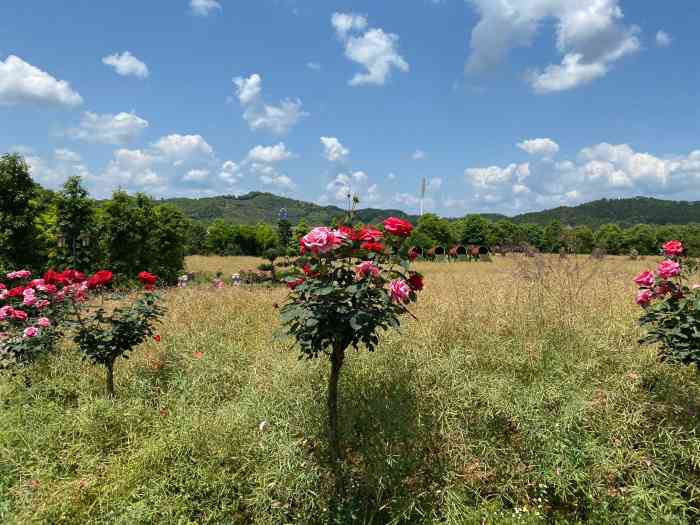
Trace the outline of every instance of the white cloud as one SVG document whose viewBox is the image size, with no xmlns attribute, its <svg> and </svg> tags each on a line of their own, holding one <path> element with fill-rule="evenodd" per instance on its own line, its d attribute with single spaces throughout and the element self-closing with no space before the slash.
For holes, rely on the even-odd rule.
<svg viewBox="0 0 700 525">
<path fill-rule="evenodd" d="M 147 78 L 149 75 L 149 71 L 146 64 L 134 56 L 128 51 L 126 51 L 121 54 L 116 53 L 105 57 L 102 60 L 103 63 L 114 68 L 117 74 L 124 76 L 133 76 L 139 78 Z"/>
<path fill-rule="evenodd" d="M 146 151 L 140 150 L 119 149 L 114 152 L 114 157 L 110 162 L 105 171 L 101 176 L 102 194 L 106 187 L 112 188 L 121 187 L 131 190 L 143 191 L 147 189 L 151 192 L 157 192 L 164 191 L 167 187 L 167 179 L 157 174 L 153 166 L 158 162 L 158 158 Z"/>
<path fill-rule="evenodd" d="M 197 16 L 205 17 L 214 11 L 221 10 L 223 9 L 219 1 L 215 0 L 190 0 L 190 9 L 192 13 Z"/>
<path fill-rule="evenodd" d="M 183 181 L 189 182 L 200 183 L 206 182 L 208 179 L 211 171 L 204 169 L 190 169 L 183 177 Z"/>
<path fill-rule="evenodd" d="M 250 150 L 247 156 L 248 160 L 256 162 L 270 163 L 274 163 L 289 159 L 294 155 L 286 148 L 284 143 L 281 142 L 276 145 L 270 146 L 262 146 L 260 145 L 256 146 Z"/>
<path fill-rule="evenodd" d="M 68 82 L 62 80 L 58 80 L 49 74 L 26 62 L 17 56 L 9 55 L 5 61 L 0 61 L 0 105 L 34 104 L 51 105 L 70 107 L 80 106 L 84 100 L 77 92 L 73 90 Z"/>
<path fill-rule="evenodd" d="M 261 97 L 262 79 L 260 75 L 254 74 L 247 78 L 237 77 L 232 80 L 237 87 L 237 96 L 244 109 L 243 116 L 252 130 L 266 130 L 281 135 L 286 133 L 308 114 L 302 110 L 302 104 L 300 100 L 288 99 L 283 100 L 277 105 L 267 104 Z"/>
<path fill-rule="evenodd" d="M 442 187 L 443 181 L 442 179 L 438 177 L 434 177 L 429 180 L 427 186 L 427 191 L 432 192 L 437 191 Z"/>
<path fill-rule="evenodd" d="M 426 158 L 426 154 L 423 150 L 417 149 L 412 155 L 412 159 L 415 160 L 423 160 Z"/>
<path fill-rule="evenodd" d="M 322 68 L 320 63 L 311 61 L 312 62 L 307 62 L 306 67 L 314 71 L 320 71 Z"/>
<path fill-rule="evenodd" d="M 219 178 L 229 186 L 236 185 L 243 177 L 239 165 L 234 162 L 229 160 L 223 163 L 220 169 Z"/>
<path fill-rule="evenodd" d="M 296 189 L 296 185 L 291 178 L 286 175 L 273 172 L 274 173 L 260 175 L 259 180 L 265 185 L 269 185 L 274 187 L 278 190 L 284 192 L 290 192 Z"/>
<path fill-rule="evenodd" d="M 98 114 L 90 112 L 85 112 L 78 127 L 73 129 L 68 130 L 68 134 L 75 139 L 107 144 L 124 144 L 132 141 L 137 138 L 139 134 L 149 126 L 149 122 L 133 113 L 127 113 L 123 112 L 115 115 L 109 114 Z"/>
<path fill-rule="evenodd" d="M 361 31 L 365 29 L 368 24 L 366 16 L 349 13 L 341 13 L 335 12 L 331 18 L 331 23 L 335 29 L 338 36 L 341 40 L 345 40 L 347 37 L 349 32 L 354 31 Z"/>
<path fill-rule="evenodd" d="M 700 198 L 700 149 L 686 155 L 661 157 L 648 153 L 635 151 L 630 145 L 601 143 L 581 149 L 576 159 L 556 162 L 544 159 L 528 163 L 465 169 L 469 207 L 483 211 L 518 212 L 564 205 L 570 205 L 606 197 L 631 197 L 639 195 L 688 200 Z"/>
<path fill-rule="evenodd" d="M 658 47 L 667 47 L 671 45 L 672 39 L 670 35 L 666 32 L 660 29 L 656 34 L 655 38 L 655 42 Z"/>
<path fill-rule="evenodd" d="M 560 149 L 558 144 L 554 141 L 548 138 L 538 138 L 534 139 L 530 139 L 517 143 L 517 147 L 532 155 L 539 155 L 548 158 L 556 154 Z"/>
<path fill-rule="evenodd" d="M 82 162 L 82 158 L 79 154 L 68 149 L 63 148 L 59 148 L 54 150 L 54 157 L 57 161 L 61 162 L 78 163 Z"/>
<path fill-rule="evenodd" d="M 336 137 L 321 137 L 320 141 L 324 147 L 324 155 L 327 160 L 334 162 L 345 160 L 351 151 L 343 146 Z"/>
<path fill-rule="evenodd" d="M 188 135 L 172 134 L 163 137 L 152 145 L 153 149 L 169 160 L 176 162 L 188 161 L 199 158 L 212 156 L 214 152 L 213 148 L 207 143 L 201 135 Z"/>
<path fill-rule="evenodd" d="M 394 68 L 405 73 L 409 70 L 409 65 L 398 51 L 399 36 L 392 33 L 387 33 L 380 28 L 371 28 L 362 34 L 359 34 L 367 28 L 367 19 L 363 16 L 350 13 L 334 13 L 331 18 L 331 22 L 338 36 L 344 44 L 346 57 L 366 68 L 367 73 L 358 73 L 348 82 L 351 86 L 374 85 L 384 85 Z"/>
<path fill-rule="evenodd" d="M 368 175 L 362 171 L 357 171 L 349 173 L 338 173 L 326 186 L 326 193 L 323 200 L 328 200 L 332 199 L 338 202 L 347 202 L 347 195 L 354 195 L 360 198 L 360 202 L 377 202 L 381 197 L 378 186 L 379 185 L 371 183 Z"/>
<path fill-rule="evenodd" d="M 396 179 L 396 174 L 392 172 L 387 175 L 387 178 L 392 181 Z"/>
<path fill-rule="evenodd" d="M 466 65 L 466 72 L 473 73 L 487 69 L 502 61 L 511 48 L 531 45 L 540 29 L 550 18 L 555 20 L 557 50 L 563 57 L 561 63 L 546 66 L 542 72 L 537 69 L 532 69 L 526 77 L 536 93 L 542 94 L 571 89 L 591 82 L 606 75 L 611 69 L 614 62 L 639 50 L 642 46 L 638 36 L 640 29 L 634 25 L 628 26 L 623 23 L 623 13 L 618 0 L 513 0 L 498 2 L 491 0 L 471 0 L 479 13 L 480 19 L 471 34 L 471 53 Z"/>
</svg>

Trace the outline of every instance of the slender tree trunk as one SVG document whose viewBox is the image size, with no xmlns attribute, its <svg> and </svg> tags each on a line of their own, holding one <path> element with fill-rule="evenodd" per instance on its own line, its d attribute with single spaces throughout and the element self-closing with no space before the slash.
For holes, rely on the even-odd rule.
<svg viewBox="0 0 700 525">
<path fill-rule="evenodd" d="M 106 392 L 108 397 L 115 397 L 114 387 L 113 374 L 114 365 L 114 361 L 110 361 L 106 366 L 107 371 L 106 372 Z"/>
<path fill-rule="evenodd" d="M 340 466 L 341 456 L 338 432 L 338 420 L 337 407 L 338 385 L 340 373 L 344 358 L 345 347 L 340 343 L 335 343 L 333 349 L 331 356 L 331 371 L 329 380 L 327 404 L 329 421 L 329 442 L 332 462 L 335 474 L 335 486 L 337 495 L 342 496 L 344 489 L 343 479 Z"/>
</svg>

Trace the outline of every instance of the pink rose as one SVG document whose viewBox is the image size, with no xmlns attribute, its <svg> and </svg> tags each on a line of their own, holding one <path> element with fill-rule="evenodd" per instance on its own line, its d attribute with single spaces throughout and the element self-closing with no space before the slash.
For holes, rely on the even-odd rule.
<svg viewBox="0 0 700 525">
<path fill-rule="evenodd" d="M 643 271 L 636 277 L 635 277 L 634 281 L 637 285 L 645 287 L 652 287 L 654 284 L 654 276 L 652 272 L 648 271 Z"/>
<path fill-rule="evenodd" d="M 657 269 L 657 273 L 660 277 L 664 279 L 668 279 L 680 275 L 680 264 L 676 262 L 669 259 L 666 259 L 660 263 Z"/>
<path fill-rule="evenodd" d="M 8 295 L 8 291 L 5 289 L 0 289 L 0 300 L 4 300 L 6 299 Z"/>
<path fill-rule="evenodd" d="M 640 291 L 637 295 L 636 299 L 636 303 L 641 306 L 647 306 L 651 301 L 655 294 L 649 289 L 645 289 Z"/>
<path fill-rule="evenodd" d="M 7 278 L 12 280 L 19 279 L 26 279 L 30 277 L 32 273 L 27 270 L 21 270 L 17 271 L 11 272 L 7 274 Z"/>
<path fill-rule="evenodd" d="M 411 290 L 408 284 L 404 280 L 400 279 L 397 279 L 390 282 L 389 289 L 391 300 L 397 303 L 404 303 L 408 301 Z"/>
<path fill-rule="evenodd" d="M 35 295 L 25 295 L 22 304 L 25 306 L 33 306 L 37 301 L 37 299 Z"/>
<path fill-rule="evenodd" d="M 50 305 L 50 301 L 46 300 L 39 300 L 35 305 L 36 308 L 41 310 L 42 309 L 43 309 Z"/>
<path fill-rule="evenodd" d="M 36 337 L 39 333 L 39 329 L 35 327 L 28 327 L 24 329 L 23 334 L 25 338 L 29 338 Z"/>
<path fill-rule="evenodd" d="M 364 278 L 368 275 L 374 277 L 378 276 L 380 272 L 379 268 L 374 265 L 372 261 L 364 261 L 356 266 L 355 270 L 357 274 L 360 279 Z"/>
<path fill-rule="evenodd" d="M 25 312 L 20 310 L 13 310 L 12 315 L 13 319 L 21 321 L 26 321 L 29 315 Z"/>
<path fill-rule="evenodd" d="M 50 327 L 51 323 L 49 319 L 45 317 L 42 317 L 37 320 L 36 324 L 40 327 L 45 328 Z"/>
<path fill-rule="evenodd" d="M 662 248 L 665 255 L 670 256 L 677 256 L 683 254 L 684 248 L 681 242 L 677 240 L 671 240 L 662 245 Z"/>
<path fill-rule="evenodd" d="M 11 306 L 7 305 L 0 308 L 0 321 L 9 318 L 11 318 L 13 315 L 14 310 Z"/>
<path fill-rule="evenodd" d="M 34 280 L 30 281 L 29 285 L 35 288 L 45 285 L 45 283 L 44 279 L 32 279 Z"/>
<path fill-rule="evenodd" d="M 317 227 L 312 230 L 299 241 L 302 249 L 302 253 L 309 251 L 316 255 L 326 253 L 335 249 L 342 245 L 345 241 L 349 240 L 348 236 L 342 232 L 325 227 Z"/>
</svg>

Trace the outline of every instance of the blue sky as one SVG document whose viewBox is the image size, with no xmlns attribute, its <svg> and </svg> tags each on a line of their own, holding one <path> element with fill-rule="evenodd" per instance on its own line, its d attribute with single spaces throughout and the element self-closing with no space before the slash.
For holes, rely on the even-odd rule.
<svg viewBox="0 0 700 525">
<path fill-rule="evenodd" d="M 646 195 L 672 199 L 700 199 L 700 70 L 698 66 L 700 6 L 695 0 L 664 3 L 623 0 L 406 0 L 402 2 L 267 0 L 162 0 L 117 2 L 5 0 L 0 6 L 0 113 L 5 123 L 0 132 L 0 150 L 25 153 L 37 181 L 55 189 L 71 174 L 83 175 L 92 193 L 102 198 L 118 187 L 160 196 L 205 196 L 263 190 L 316 202 L 340 204 L 349 190 L 359 195 L 364 206 L 396 207 L 415 213 L 422 176 L 428 180 L 427 209 L 451 216 L 487 211 L 511 214 L 608 197 Z"/>
</svg>

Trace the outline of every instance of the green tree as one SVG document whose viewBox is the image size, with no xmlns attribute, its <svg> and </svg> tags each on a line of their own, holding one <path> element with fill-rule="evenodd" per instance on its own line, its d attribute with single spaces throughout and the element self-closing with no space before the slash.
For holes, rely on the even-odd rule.
<svg viewBox="0 0 700 525">
<path fill-rule="evenodd" d="M 490 221 L 479 215 L 470 215 L 464 218 L 462 231 L 460 241 L 463 244 L 486 245 L 490 229 Z"/>
<path fill-rule="evenodd" d="M 18 155 L 5 155 L 0 158 L 0 264 L 13 269 L 24 267 L 38 269 L 45 263 L 40 246 L 40 241 L 34 221 L 40 209 L 36 200 L 39 193 L 39 189 L 30 176 L 29 167 L 23 158 Z"/>
<path fill-rule="evenodd" d="M 562 247 L 563 243 L 562 241 L 563 229 L 559 220 L 553 220 L 544 228 L 543 237 L 544 250 L 551 252 L 557 252 Z"/>
<path fill-rule="evenodd" d="M 68 179 L 61 190 L 57 194 L 55 200 L 56 215 L 55 228 L 55 240 L 56 244 L 49 262 L 52 267 L 61 268 L 73 268 L 88 272 L 95 269 L 99 255 L 99 248 L 96 237 L 95 206 L 95 201 L 89 197 L 88 191 L 84 188 L 81 177 L 74 176 Z"/>
<path fill-rule="evenodd" d="M 185 216 L 179 209 L 172 205 L 166 204 L 157 206 L 154 210 L 154 216 L 156 227 L 151 241 L 155 248 L 152 253 L 153 259 L 149 264 L 148 268 L 166 282 L 172 284 L 176 283 L 179 276 L 184 267 L 185 245 L 188 225 Z"/>
<path fill-rule="evenodd" d="M 427 213 L 421 216 L 415 229 L 417 235 L 423 235 L 431 240 L 433 246 L 437 244 L 448 248 L 455 243 L 455 239 L 452 234 L 449 223 L 446 219 L 443 219 L 432 213 Z"/>
<path fill-rule="evenodd" d="M 573 248 L 576 253 L 591 253 L 594 246 L 594 234 L 592 229 L 589 226 L 584 225 L 573 228 Z"/>
<path fill-rule="evenodd" d="M 594 234 L 594 243 L 597 248 L 603 249 L 609 254 L 619 254 L 622 252 L 623 242 L 623 236 L 621 228 L 617 225 L 608 223 L 601 226 Z"/>
</svg>

